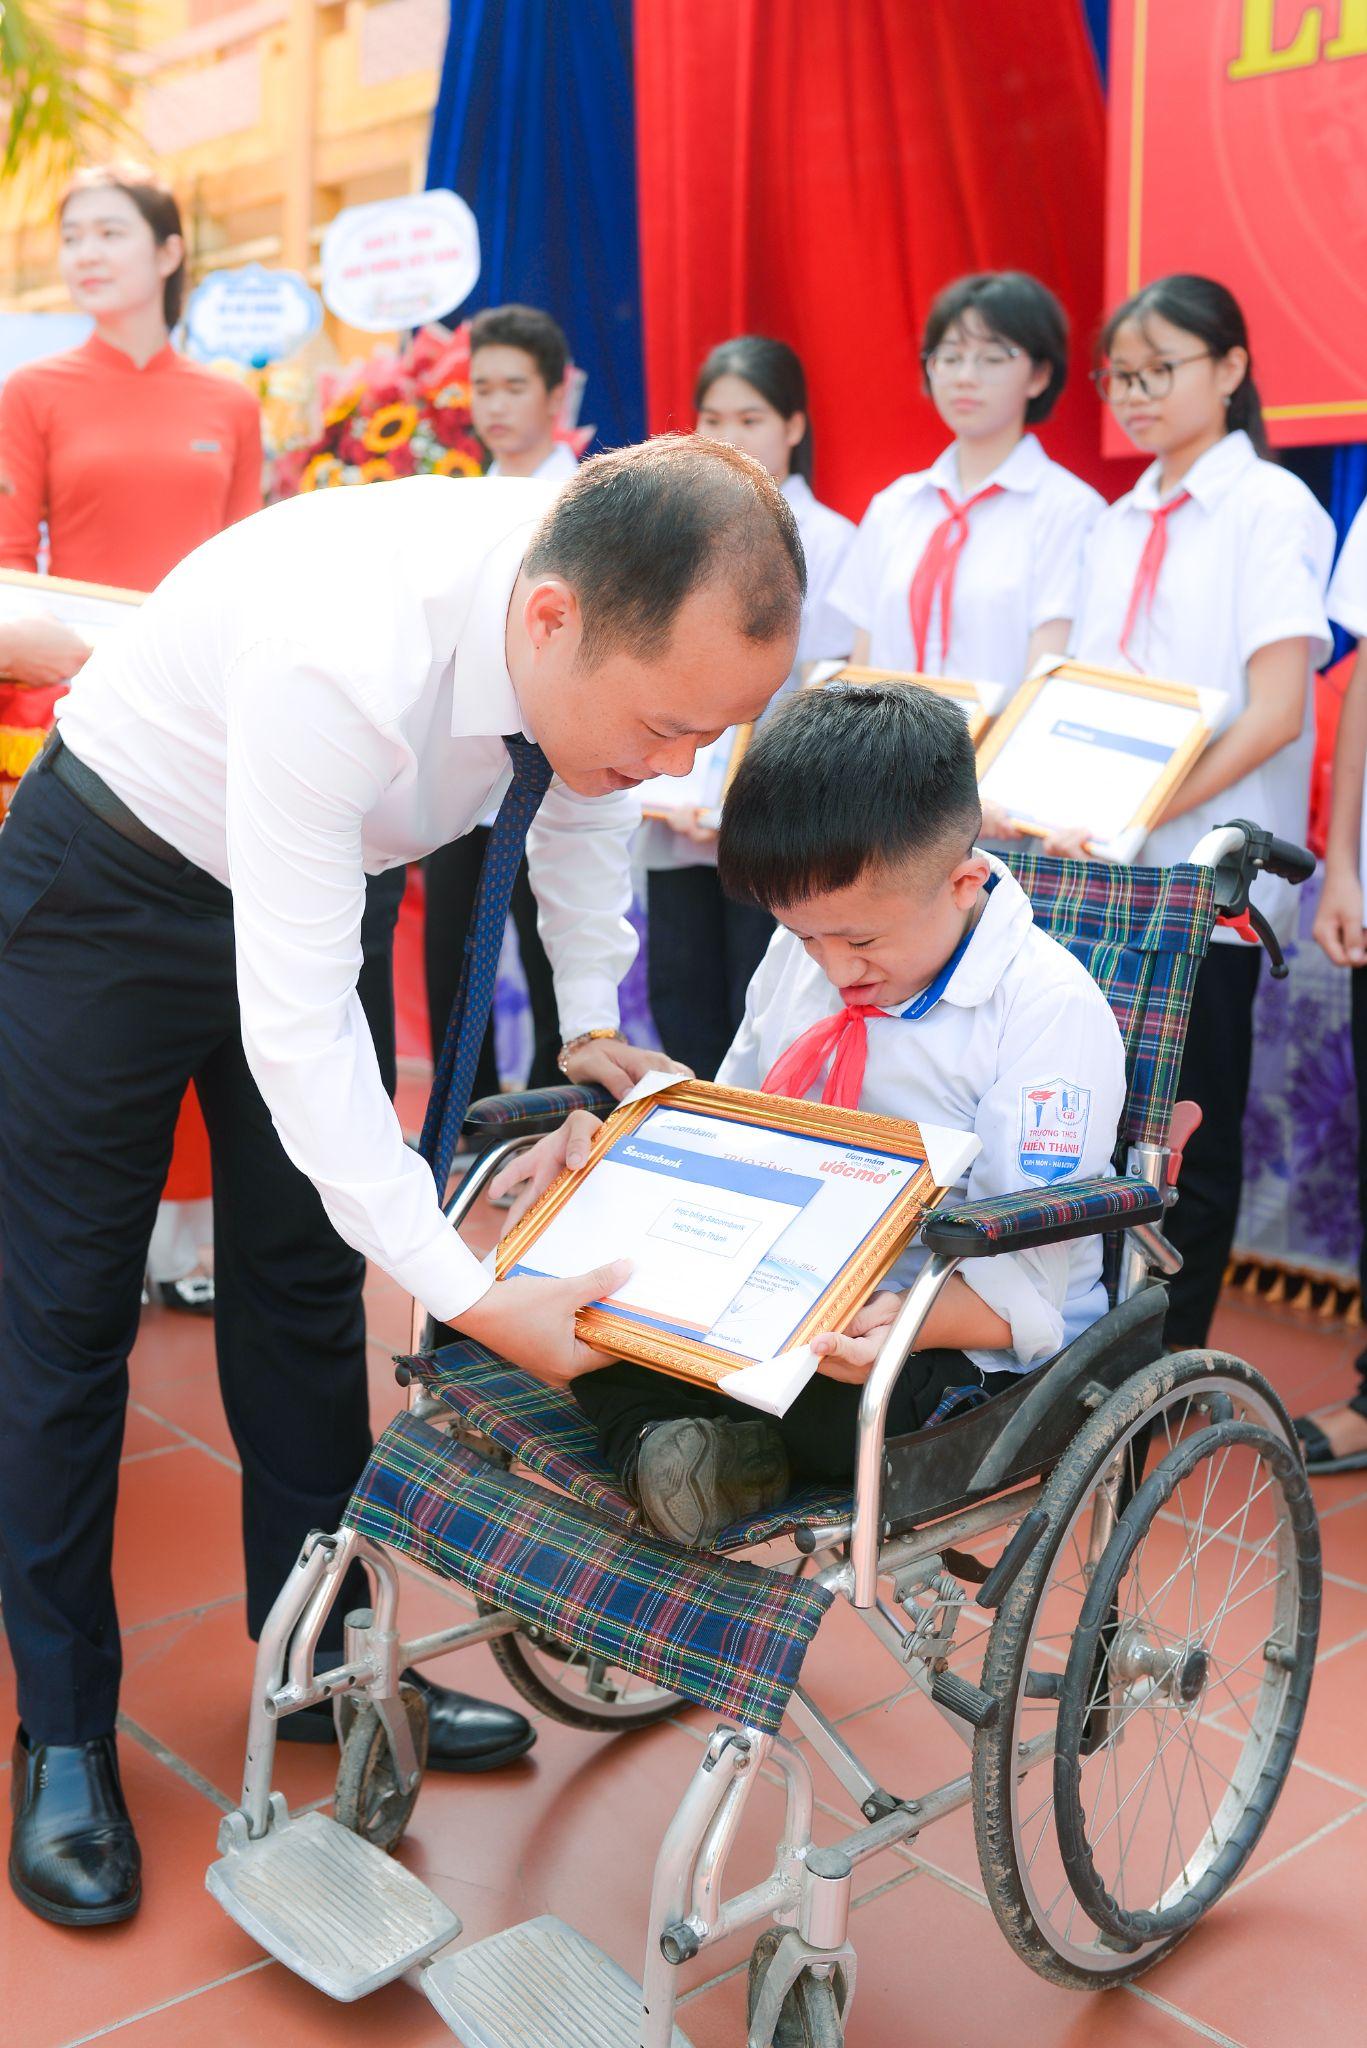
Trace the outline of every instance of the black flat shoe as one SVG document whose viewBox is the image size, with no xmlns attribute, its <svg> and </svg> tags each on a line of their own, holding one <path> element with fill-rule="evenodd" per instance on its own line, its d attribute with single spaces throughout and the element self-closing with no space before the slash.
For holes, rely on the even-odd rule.
<svg viewBox="0 0 1367 2048">
<path fill-rule="evenodd" d="M 151 1302 L 175 1311 L 202 1317 L 213 1317 L 215 1304 L 215 1281 L 211 1274 L 197 1273 L 180 1280 L 164 1282 L 149 1282 L 146 1292 Z"/>
<path fill-rule="evenodd" d="M 496 1770 L 524 1755 L 534 1744 L 537 1732 L 520 1712 L 442 1687 L 411 1668 L 401 1674 L 403 1681 L 422 1693 L 427 1702 L 429 1718 L 428 1769 L 473 1774 Z M 279 1740 L 321 1744 L 336 1742 L 332 1704 L 324 1702 L 283 1717 L 277 1726 Z"/>
<path fill-rule="evenodd" d="M 1309 1417 L 1302 1416 L 1293 1419 L 1293 1427 L 1300 1442 L 1307 1473 L 1313 1476 L 1367 1471 L 1367 1449 L 1339 1456 L 1335 1454 L 1331 1442 L 1323 1430 Z"/>
<path fill-rule="evenodd" d="M 140 1900 L 140 1851 L 122 1794 L 114 1735 L 75 1746 L 31 1745 L 21 1728 L 13 1750 L 11 1798 L 14 1820 L 9 1862 L 10 1886 L 24 1905 L 44 1919 L 65 1926 L 101 1925 L 121 1921 L 135 1913 Z"/>
</svg>

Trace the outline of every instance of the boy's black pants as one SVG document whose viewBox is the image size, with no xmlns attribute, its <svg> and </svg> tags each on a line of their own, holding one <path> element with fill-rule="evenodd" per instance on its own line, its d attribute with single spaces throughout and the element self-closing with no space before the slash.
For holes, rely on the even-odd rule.
<svg viewBox="0 0 1367 2048">
<path fill-rule="evenodd" d="M 705 1386 L 691 1384 L 634 1364 L 621 1362 L 575 1379 L 571 1386 L 579 1406 L 594 1427 L 606 1461 L 620 1474 L 642 1430 L 654 1422 L 692 1417 L 753 1420 L 758 1412 Z M 862 1388 L 817 1374 L 783 1417 L 772 1419 L 787 1448 L 794 1484 L 848 1484 L 853 1478 L 856 1427 Z M 950 1389 L 971 1388 L 995 1395 L 1013 1384 L 1018 1376 L 1011 1372 L 984 1373 L 960 1351 L 944 1349 L 917 1353 L 908 1361 L 893 1393 L 886 1432 L 891 1437 L 925 1427 Z"/>
<path fill-rule="evenodd" d="M 248 1624 L 256 1633 L 311 1527 L 336 1528 L 369 1451 L 361 1257 L 337 1237 L 310 1182 L 289 1162 L 244 1058 L 238 1005 L 231 894 L 189 862 L 176 868 L 122 839 L 42 766 L 29 771 L 0 837 L 0 1594 L 18 1681 L 19 1714 L 37 1743 L 84 1743 L 113 1729 L 122 1659 L 110 1564 L 128 1377 L 145 1258 L 185 1084 L 194 1078 L 211 1140 L 215 1226 L 216 1338 L 220 1386 L 242 1469 Z M 187 1539 L 173 1524 L 158 1533 L 168 1547 Z M 346 1594 L 334 1609 L 337 1641 Z"/>
</svg>

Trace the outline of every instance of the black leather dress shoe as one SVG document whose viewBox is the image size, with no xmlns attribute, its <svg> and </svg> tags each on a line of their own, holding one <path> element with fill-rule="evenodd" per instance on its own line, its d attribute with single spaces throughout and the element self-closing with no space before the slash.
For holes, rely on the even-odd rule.
<svg viewBox="0 0 1367 2048">
<path fill-rule="evenodd" d="M 497 1769 L 524 1755 L 536 1741 L 536 1731 L 520 1712 L 440 1686 L 411 1668 L 401 1674 L 402 1680 L 422 1693 L 428 1703 L 429 1723 L 428 1769 L 473 1774 Z M 276 1731 L 280 1740 L 310 1743 L 334 1742 L 335 1728 L 331 1704 L 324 1702 L 281 1718 Z"/>
<path fill-rule="evenodd" d="M 109 1924 L 132 1916 L 140 1901 L 140 1851 L 122 1794 L 114 1735 L 73 1746 L 31 1744 L 21 1727 L 13 1750 L 11 1798 L 14 1819 L 8 1874 L 15 1894 L 30 1910 L 49 1921 L 68 1926 Z"/>
</svg>

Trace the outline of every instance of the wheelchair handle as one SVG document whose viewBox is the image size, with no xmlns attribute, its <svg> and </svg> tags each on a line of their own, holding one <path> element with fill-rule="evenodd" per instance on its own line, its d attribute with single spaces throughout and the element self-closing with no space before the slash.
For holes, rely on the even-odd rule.
<svg viewBox="0 0 1367 2048">
<path fill-rule="evenodd" d="M 1192 862 L 1213 868 L 1216 878 L 1216 902 L 1223 918 L 1236 923 L 1248 908 L 1251 884 L 1259 872 L 1271 873 L 1295 885 L 1305 883 L 1315 871 L 1315 858 L 1306 848 L 1282 839 L 1245 819 L 1234 819 L 1208 833 L 1193 851 Z"/>
</svg>

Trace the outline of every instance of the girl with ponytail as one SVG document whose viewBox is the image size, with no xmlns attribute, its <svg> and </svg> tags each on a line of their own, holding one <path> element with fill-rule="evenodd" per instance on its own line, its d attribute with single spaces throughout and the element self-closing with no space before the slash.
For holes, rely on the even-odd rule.
<svg viewBox="0 0 1367 2048">
<path fill-rule="evenodd" d="M 1154 459 L 1133 489 L 1103 513 L 1089 537 L 1073 651 L 1081 660 L 1219 691 L 1223 700 L 1212 739 L 1137 856 L 1146 866 L 1181 862 L 1205 831 L 1241 816 L 1296 842 L 1305 838 L 1312 743 L 1309 678 L 1331 647 L 1324 597 L 1334 546 L 1334 525 L 1304 484 L 1269 456 L 1243 312 L 1229 289 L 1207 277 L 1173 274 L 1147 286 L 1113 312 L 1103 331 L 1095 382 L 1130 441 Z M 1186 1264 L 1171 1286 L 1167 1333 L 1172 1346 L 1204 1346 L 1234 1233 L 1242 1181 L 1241 1127 L 1249 1087 L 1253 1004 L 1262 952 L 1221 929 L 1199 972 L 1177 1092 L 1201 1105 L 1205 1122 L 1185 1149 L 1180 1200 L 1167 1227 Z M 1284 943 L 1296 923 L 1295 891 L 1273 877 L 1259 877 L 1252 897 Z M 1072 834 L 1049 850 L 1078 851 Z"/>
</svg>

